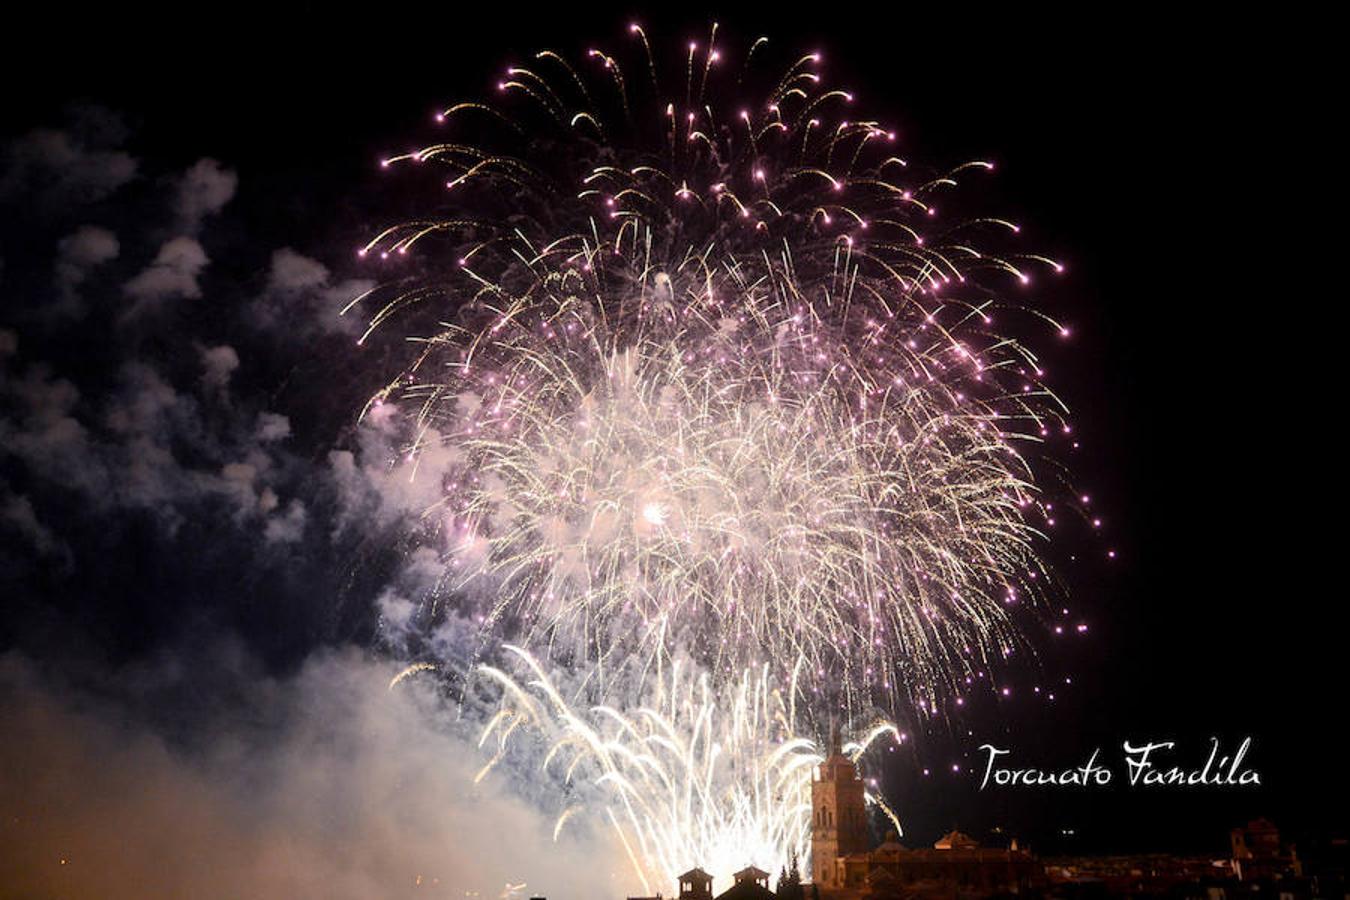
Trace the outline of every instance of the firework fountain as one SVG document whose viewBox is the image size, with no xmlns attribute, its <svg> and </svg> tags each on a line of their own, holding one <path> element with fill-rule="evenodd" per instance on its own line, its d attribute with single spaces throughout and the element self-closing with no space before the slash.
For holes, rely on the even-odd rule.
<svg viewBox="0 0 1350 900">
<path fill-rule="evenodd" d="M 827 85 L 819 53 L 796 57 L 770 76 L 764 38 L 735 54 L 713 32 L 666 71 L 641 27 L 631 26 L 629 63 L 594 48 L 575 61 L 549 50 L 505 71 L 494 102 L 459 103 L 439 113 L 442 141 L 383 161 L 434 184 L 441 212 L 384 229 L 360 254 L 423 267 L 352 305 L 372 310 L 369 330 L 399 328 L 416 350 L 366 410 L 392 403 L 417 412 L 405 451 L 412 463 L 434 454 L 445 490 L 422 517 L 419 540 L 442 551 L 450 573 L 436 600 L 481 605 L 481 680 L 499 690 L 500 706 L 481 732 L 496 761 L 522 730 L 546 736 L 543 766 L 569 784 L 583 775 L 604 790 L 601 805 L 642 877 L 662 883 L 691 864 L 776 866 L 806 844 L 814 731 L 836 709 L 861 722 L 902 708 L 930 714 L 974 677 L 996 668 L 1022 643 L 1016 610 L 1036 604 L 1050 580 L 1038 554 L 1036 445 L 1065 422 L 1032 350 L 999 323 L 1016 318 L 1068 333 L 1024 300 L 1029 282 L 1060 264 L 1017 248 L 1018 226 L 999 217 L 961 214 L 965 183 L 989 177 L 986 160 L 931 172 L 898 154 L 895 131 L 859 110 L 851 93 Z M 851 747 L 854 754 L 896 729 L 881 722 Z M 548 666 L 579 675 L 565 697 Z"/>
</svg>

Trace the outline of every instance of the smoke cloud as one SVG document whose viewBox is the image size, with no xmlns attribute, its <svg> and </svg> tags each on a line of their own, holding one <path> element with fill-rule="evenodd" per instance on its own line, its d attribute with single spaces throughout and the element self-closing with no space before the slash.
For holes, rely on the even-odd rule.
<svg viewBox="0 0 1350 900">
<path fill-rule="evenodd" d="M 30 248 L 0 262 L 7 302 L 0 310 L 0 598 L 0 897 L 501 897 L 507 884 L 554 898 L 623 896 L 631 870 L 609 832 L 576 816 L 554 843 L 556 793 L 539 790 L 533 765 L 474 782 L 488 758 L 475 741 L 482 708 L 461 714 L 435 673 L 420 673 L 389 690 L 391 676 L 411 659 L 438 658 L 458 677 L 471 665 L 473 627 L 453 610 L 425 640 L 416 635 L 443 569 L 437 552 L 404 552 L 395 537 L 439 493 L 444 458 L 411 469 L 403 452 L 409 418 L 390 404 L 358 425 L 355 414 L 383 378 L 378 364 L 359 366 L 354 346 L 367 317 L 338 314 L 374 283 L 245 228 L 249 182 L 226 164 L 205 157 L 187 167 L 125 153 L 129 132 L 113 112 L 77 109 L 63 128 L 38 129 L 0 145 L 0 245 Z M 378 339 L 358 351 L 379 359 Z"/>
<path fill-rule="evenodd" d="M 0 807 L 6 812 L 0 830 L 0 895 L 18 897 L 362 898 L 500 896 L 509 884 L 528 894 L 565 898 L 619 897 L 629 888 L 629 870 L 606 835 L 587 834 L 572 822 L 554 844 L 552 820 L 492 777 L 475 786 L 472 777 L 485 761 L 478 748 L 458 735 L 453 708 L 413 677 L 390 689 L 391 667 L 347 651 L 316 654 L 289 678 L 265 678 L 229 651 L 195 662 L 172 656 L 153 667 L 100 676 L 97 688 L 79 687 L 12 652 L 0 659 Z M 180 734 L 168 737 L 145 723 L 156 714 L 146 706 L 171 709 Z M 195 699 L 207 716 L 177 709 Z"/>
</svg>

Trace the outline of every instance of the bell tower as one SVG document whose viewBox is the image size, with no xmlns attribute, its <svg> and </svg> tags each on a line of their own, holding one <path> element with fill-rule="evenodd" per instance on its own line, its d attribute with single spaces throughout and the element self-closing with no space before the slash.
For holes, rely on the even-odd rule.
<svg viewBox="0 0 1350 900">
<path fill-rule="evenodd" d="M 818 775 L 812 782 L 812 806 L 811 869 L 813 882 L 826 890 L 842 887 L 837 881 L 836 860 L 843 856 L 867 850 L 869 842 L 864 802 L 864 785 L 853 762 L 843 755 L 837 727 L 831 725 L 830 754 L 819 766 Z"/>
</svg>

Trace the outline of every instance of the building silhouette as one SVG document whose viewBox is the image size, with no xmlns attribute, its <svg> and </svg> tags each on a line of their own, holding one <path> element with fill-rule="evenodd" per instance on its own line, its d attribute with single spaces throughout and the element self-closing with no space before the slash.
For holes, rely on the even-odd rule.
<svg viewBox="0 0 1350 900">
<path fill-rule="evenodd" d="M 1309 900 L 1350 895 L 1346 890 L 1350 841 L 1332 841 L 1308 877 L 1303 861 L 1270 821 L 1258 818 L 1231 832 L 1231 859 L 1154 854 L 1059 858 L 1040 861 L 1014 840 L 1005 847 L 987 847 L 961 830 L 948 831 L 930 847 L 906 848 L 892 831 L 878 845 L 872 841 L 865 805 L 864 783 L 854 762 L 843 754 L 837 730 L 832 728 L 828 755 L 813 774 L 811 786 L 810 881 L 804 884 L 796 855 L 779 875 L 776 891 L 769 888 L 770 874 L 752 866 L 733 874 L 733 885 L 720 894 L 713 894 L 713 876 L 697 867 L 679 876 L 679 900 L 966 900 L 1023 895 L 1069 900 L 1096 900 L 1150 896 L 1180 900 Z"/>
<path fill-rule="evenodd" d="M 752 866 L 750 866 L 733 874 L 733 886 L 718 896 L 716 900 L 775 900 L 776 896 L 768 887 L 769 873 Z"/>
<path fill-rule="evenodd" d="M 713 879 L 710 875 L 699 867 L 696 867 L 678 877 L 680 900 L 714 900 L 711 887 Z"/>
<path fill-rule="evenodd" d="M 822 855 L 812 860 L 813 880 L 804 884 L 796 855 L 779 875 L 776 891 L 769 888 L 770 874 L 751 866 L 734 874 L 732 887 L 715 896 L 712 875 L 698 867 L 679 876 L 679 900 L 985 900 L 1016 895 L 1063 900 L 1108 900 L 1150 897 L 1160 900 L 1322 900 L 1350 895 L 1350 839 L 1329 838 L 1308 864 L 1267 819 L 1256 819 L 1231 832 L 1232 856 L 1226 859 L 1164 853 L 1058 857 L 1039 861 L 1013 840 L 1007 848 L 982 846 L 975 838 L 953 829 L 928 848 L 904 847 L 893 832 L 873 847 L 861 811 L 858 770 L 839 750 L 837 736 L 813 786 L 812 850 Z"/>
<path fill-rule="evenodd" d="M 752 865 L 733 874 L 733 883 L 731 887 L 714 898 L 712 891 L 713 877 L 701 868 L 696 867 L 678 877 L 678 900 L 776 900 L 780 896 L 768 888 L 770 874 Z M 641 898 L 631 897 L 627 900 L 663 900 L 659 894 L 653 898 Z"/>
<path fill-rule="evenodd" d="M 870 843 L 866 815 L 863 782 L 854 763 L 843 755 L 837 727 L 831 727 L 829 756 L 820 765 L 811 786 L 813 816 L 811 835 L 811 865 L 814 883 L 824 890 L 837 887 L 838 861 L 846 856 L 867 850 Z"/>
<path fill-rule="evenodd" d="M 1302 868 L 1295 846 L 1282 844 L 1279 829 L 1267 818 L 1258 818 L 1247 823 L 1245 827 L 1233 829 L 1230 834 L 1233 872 L 1239 881 L 1260 881 L 1285 877 L 1296 878 L 1302 876 Z"/>
<path fill-rule="evenodd" d="M 855 764 L 842 753 L 837 730 L 832 728 L 829 753 L 812 782 L 811 895 L 828 900 L 867 900 L 889 898 L 944 897 L 1023 893 L 1044 883 L 1044 868 L 1028 853 L 1014 843 L 1008 848 L 985 848 L 969 836 L 955 830 L 943 836 L 930 848 L 908 849 L 891 832 L 879 845 L 873 846 L 866 817 L 864 785 Z"/>
</svg>

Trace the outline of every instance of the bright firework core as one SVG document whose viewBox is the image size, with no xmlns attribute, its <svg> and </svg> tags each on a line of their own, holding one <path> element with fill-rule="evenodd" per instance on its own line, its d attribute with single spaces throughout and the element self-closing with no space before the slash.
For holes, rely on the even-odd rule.
<svg viewBox="0 0 1350 900">
<path fill-rule="evenodd" d="M 425 257 L 434 274 L 390 283 L 370 329 L 404 322 L 418 353 L 377 398 L 417 413 L 406 452 L 439 472 L 445 488 L 421 530 L 454 572 L 439 600 L 482 605 L 484 646 L 506 639 L 582 676 L 587 700 L 614 711 L 581 741 L 604 781 L 629 777 L 609 754 L 614 741 L 647 740 L 654 723 L 634 724 L 666 659 L 686 656 L 710 681 L 703 703 L 739 708 L 742 679 L 765 664 L 795 673 L 791 694 L 813 699 L 803 718 L 815 724 L 840 705 L 855 716 L 912 703 L 924 712 L 1003 662 L 1022 640 L 1012 613 L 1038 597 L 1049 581 L 1038 551 L 1036 461 L 1025 453 L 1063 421 L 1031 349 L 995 322 L 1019 318 L 1064 331 L 1044 315 L 1003 299 L 1058 263 L 1011 246 L 1020 229 L 997 216 L 938 213 L 964 208 L 960 186 L 993 168 L 982 160 L 931 173 L 896 154 L 894 131 L 855 108 L 853 95 L 825 83 L 818 53 L 800 56 L 766 80 L 760 73 L 763 38 L 737 59 L 715 39 L 689 48 L 678 71 L 664 74 L 641 28 L 632 29 L 634 67 L 594 48 L 577 64 L 550 50 L 506 71 L 496 104 L 459 103 L 440 113 L 443 141 L 385 161 L 417 168 L 448 190 L 445 213 L 385 229 L 361 253 Z M 658 854 L 613 820 L 641 871 L 687 864 L 698 847 Z M 798 845 L 801 832 L 768 824 L 763 812 L 738 825 L 740 846 L 762 833 L 779 855 Z M 504 716 L 538 726 L 551 719 L 495 668 L 507 697 Z M 547 704 L 572 730 L 582 726 L 556 691 Z M 680 736 L 691 749 L 708 723 Z M 719 830 L 700 825 L 709 854 Z M 782 741 L 796 740 L 796 712 Z"/>
<path fill-rule="evenodd" d="M 664 524 L 669 513 L 666 507 L 660 503 L 654 502 L 649 502 L 643 506 L 642 513 L 644 519 L 649 525 L 658 526 Z"/>
</svg>

